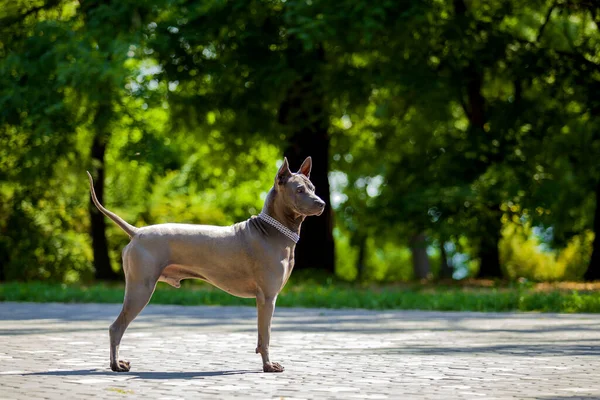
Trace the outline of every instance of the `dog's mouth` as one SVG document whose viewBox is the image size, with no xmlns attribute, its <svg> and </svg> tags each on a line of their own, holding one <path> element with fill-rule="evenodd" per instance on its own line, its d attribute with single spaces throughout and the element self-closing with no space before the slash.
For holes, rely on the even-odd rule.
<svg viewBox="0 0 600 400">
<path fill-rule="evenodd" d="M 314 216 L 318 216 L 322 215 L 326 207 L 323 204 L 323 206 L 318 208 L 318 209 L 312 211 L 310 215 Z"/>
<path fill-rule="evenodd" d="M 321 207 L 323 208 L 314 209 L 302 210 L 298 210 L 299 214 L 306 216 L 318 216 L 322 215 L 325 209 L 325 207 Z"/>
</svg>

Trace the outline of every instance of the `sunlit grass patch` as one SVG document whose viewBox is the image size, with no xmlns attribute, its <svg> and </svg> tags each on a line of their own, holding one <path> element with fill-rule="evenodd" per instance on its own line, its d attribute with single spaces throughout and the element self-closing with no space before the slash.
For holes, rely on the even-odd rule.
<svg viewBox="0 0 600 400">
<path fill-rule="evenodd" d="M 600 292 L 594 285 L 578 284 L 533 285 L 527 284 L 498 285 L 458 284 L 410 284 L 381 286 L 349 284 L 337 282 L 320 283 L 312 282 L 291 282 L 280 295 L 277 302 L 277 307 L 352 308 L 383 310 L 394 309 L 401 310 L 474 311 L 505 312 L 514 311 L 559 312 L 586 312 L 593 313 L 600 312 Z M 0 301 L 84 303 L 122 303 L 124 290 L 123 284 L 68 285 L 36 282 L 26 283 L 0 283 Z M 237 298 L 206 284 L 187 284 L 178 290 L 160 282 L 152 299 L 151 304 L 255 306 L 254 300 Z"/>
</svg>

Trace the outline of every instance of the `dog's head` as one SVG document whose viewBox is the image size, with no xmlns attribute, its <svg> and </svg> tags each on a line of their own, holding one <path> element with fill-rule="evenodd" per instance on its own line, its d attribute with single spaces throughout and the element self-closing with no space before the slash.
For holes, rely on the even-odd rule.
<svg viewBox="0 0 600 400">
<path fill-rule="evenodd" d="M 307 157 L 300 168 L 297 173 L 292 173 L 289 168 L 288 161 L 286 157 L 275 178 L 275 189 L 278 193 L 282 194 L 281 198 L 285 205 L 296 213 L 304 216 L 321 215 L 325 208 L 326 203 L 315 194 L 315 188 L 309 179 L 312 166 L 312 161 L 311 157 Z"/>
</svg>

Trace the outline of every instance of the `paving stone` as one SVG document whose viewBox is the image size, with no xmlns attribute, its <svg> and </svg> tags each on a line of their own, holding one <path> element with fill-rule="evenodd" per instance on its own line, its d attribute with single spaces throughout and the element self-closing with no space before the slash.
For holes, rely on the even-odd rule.
<svg viewBox="0 0 600 400">
<path fill-rule="evenodd" d="M 172 400 L 198 398 L 217 399 L 464 399 L 551 399 L 600 398 L 600 384 L 596 378 L 600 372 L 600 316 L 520 313 L 467 313 L 302 309 L 277 309 L 273 323 L 271 358 L 287 367 L 283 374 L 263 374 L 256 346 L 256 312 L 254 307 L 214 307 L 148 306 L 125 333 L 121 347 L 121 357 L 132 361 L 131 373 L 116 374 L 108 368 L 108 327 L 120 310 L 120 305 L 0 303 L 0 399 L 135 398 Z"/>
</svg>

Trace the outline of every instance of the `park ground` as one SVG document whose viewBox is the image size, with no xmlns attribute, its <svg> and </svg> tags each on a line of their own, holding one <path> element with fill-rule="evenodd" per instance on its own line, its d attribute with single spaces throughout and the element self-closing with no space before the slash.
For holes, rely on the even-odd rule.
<svg viewBox="0 0 600 400">
<path fill-rule="evenodd" d="M 131 373 L 115 374 L 108 369 L 108 326 L 119 312 L 119 304 L 48 304 L 2 302 L 0 307 L 0 386 L 3 399 L 63 399 L 67 398 L 160 399 L 214 398 L 293 399 L 388 399 L 408 398 L 429 399 L 506 399 L 591 399 L 600 397 L 600 384 L 596 378 L 600 372 L 600 316 L 593 314 L 501 313 L 347 310 L 296 308 L 281 308 L 275 311 L 271 350 L 273 359 L 287 368 L 282 374 L 263 374 L 259 356 L 253 353 L 256 344 L 255 309 L 251 307 L 149 305 L 125 333 L 121 348 L 122 358 L 132 361 Z"/>
</svg>

